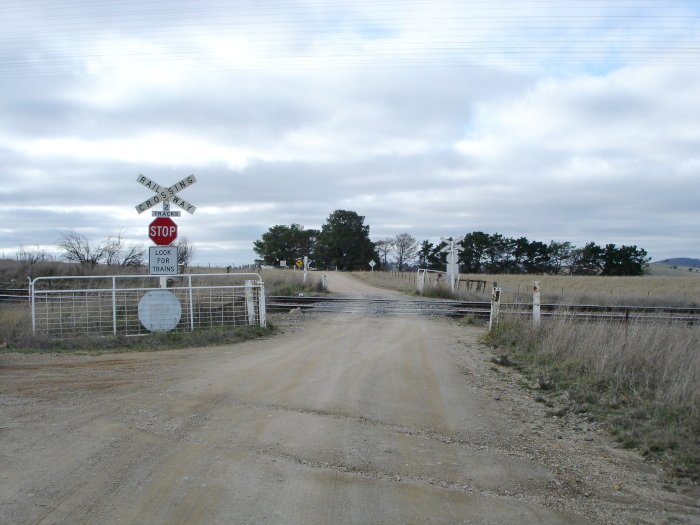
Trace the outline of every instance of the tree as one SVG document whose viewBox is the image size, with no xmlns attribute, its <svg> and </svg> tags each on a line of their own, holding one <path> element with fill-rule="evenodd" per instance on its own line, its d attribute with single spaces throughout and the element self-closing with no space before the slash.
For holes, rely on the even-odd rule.
<svg viewBox="0 0 700 525">
<path fill-rule="evenodd" d="M 571 259 L 573 253 L 574 247 L 571 242 L 559 242 L 552 240 L 549 244 L 548 250 L 550 255 L 549 266 L 549 271 L 554 274 L 559 274 L 565 265 L 570 265 Z"/>
<path fill-rule="evenodd" d="M 431 252 L 433 248 L 433 244 L 428 241 L 429 240 L 424 240 L 421 244 L 419 250 L 417 254 L 418 259 L 417 262 L 419 268 L 425 269 L 429 269 L 429 261 Z"/>
<path fill-rule="evenodd" d="M 83 235 L 73 230 L 63 233 L 58 245 L 64 252 L 62 256 L 64 260 L 90 268 L 94 268 L 97 264 L 104 263 L 110 266 L 139 266 L 144 265 L 147 251 L 142 245 L 125 245 L 121 233 L 109 237 L 97 245 L 93 244 Z"/>
<path fill-rule="evenodd" d="M 75 263 L 92 268 L 105 259 L 106 253 L 106 243 L 102 243 L 96 246 L 91 244 L 87 238 L 81 234 L 73 230 L 63 233 L 58 245 L 64 252 L 63 257 L 66 261 Z"/>
<path fill-rule="evenodd" d="M 407 233 L 401 233 L 396 236 L 393 242 L 396 252 L 396 262 L 399 271 L 403 271 L 406 266 L 407 265 L 416 258 L 418 251 L 418 242 L 414 237 Z"/>
<path fill-rule="evenodd" d="M 185 271 L 193 261 L 195 253 L 195 250 L 192 244 L 187 237 L 182 237 L 178 239 L 176 244 L 178 253 L 178 266 L 182 268 L 182 273 L 185 273 Z"/>
<path fill-rule="evenodd" d="M 21 244 L 16 255 L 16 260 L 23 263 L 34 264 L 39 262 L 50 261 L 53 259 L 51 255 L 46 252 L 43 248 L 37 246 L 32 249 L 26 247 Z"/>
<path fill-rule="evenodd" d="M 511 273 L 522 273 L 525 269 L 525 265 L 528 258 L 530 243 L 527 238 L 522 237 L 520 238 L 510 240 L 509 253 L 506 261 L 504 265 L 504 271 Z"/>
<path fill-rule="evenodd" d="M 506 265 L 507 257 L 510 252 L 510 239 L 506 238 L 500 234 L 496 233 L 488 236 L 488 242 L 483 253 L 486 257 L 486 270 L 490 273 L 498 273 L 503 270 Z"/>
<path fill-rule="evenodd" d="M 483 269 L 482 262 L 487 258 L 485 254 L 490 242 L 490 235 L 479 231 L 476 231 L 466 235 L 464 239 L 460 243 L 464 249 L 460 256 L 461 267 L 464 273 L 482 273 Z"/>
<path fill-rule="evenodd" d="M 419 268 L 444 271 L 446 267 L 446 253 L 440 251 L 448 245 L 444 241 L 435 246 L 427 240 L 424 240 L 421 244 L 416 256 L 418 257 L 417 264 Z"/>
<path fill-rule="evenodd" d="M 526 273 L 534 274 L 547 272 L 550 267 L 550 259 L 549 246 L 539 241 L 533 241 L 528 243 L 525 254 L 526 256 L 523 264 L 523 268 Z"/>
<path fill-rule="evenodd" d="M 103 243 L 104 249 L 104 262 L 109 266 L 117 265 L 118 266 L 140 266 L 144 264 L 147 251 L 142 245 L 125 245 L 123 241 L 121 232 L 113 237 L 109 237 L 105 243 Z"/>
<path fill-rule="evenodd" d="M 313 258 L 318 266 L 328 268 L 337 268 L 341 270 L 353 270 L 364 269 L 370 260 L 378 258 L 374 244 L 369 237 L 369 226 L 364 224 L 364 218 L 353 211 L 341 210 L 336 210 L 328 218 L 317 237 L 313 254 Z"/>
<path fill-rule="evenodd" d="M 282 225 L 277 225 L 270 228 L 267 232 L 262 235 L 261 239 L 254 242 L 254 251 L 261 257 L 264 264 L 273 265 L 277 264 L 281 260 L 293 260 L 302 259 L 312 253 L 314 244 L 319 232 L 314 229 L 304 229 L 304 227 L 298 224 L 291 224 L 290 226 Z"/>
<path fill-rule="evenodd" d="M 142 245 L 138 244 L 136 245 L 132 245 L 126 246 L 122 252 L 118 262 L 120 266 L 129 267 L 141 266 L 146 263 L 147 251 Z"/>
<path fill-rule="evenodd" d="M 380 262 L 383 268 L 388 267 L 388 256 L 390 252 L 394 249 L 394 240 L 389 238 L 375 241 L 375 248 L 380 258 Z"/>
<path fill-rule="evenodd" d="M 603 257 L 604 249 L 593 242 L 589 242 L 584 247 L 573 250 L 570 264 L 571 274 L 580 275 L 597 275 L 601 272 L 603 265 Z"/>
<path fill-rule="evenodd" d="M 614 276 L 638 276 L 643 274 L 650 259 L 647 255 L 646 251 L 635 246 L 623 246 L 616 248 L 614 244 L 607 244 L 602 254 L 602 266 L 601 275 Z"/>
</svg>

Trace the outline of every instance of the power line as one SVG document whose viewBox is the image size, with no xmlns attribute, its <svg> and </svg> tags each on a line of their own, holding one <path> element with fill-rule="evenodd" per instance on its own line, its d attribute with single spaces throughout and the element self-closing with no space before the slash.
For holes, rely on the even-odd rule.
<svg viewBox="0 0 700 525">
<path fill-rule="evenodd" d="M 90 3 L 64 2 L 50 4 L 55 15 L 47 16 L 42 10 L 38 21 L 5 22 L 0 38 L 19 45 L 10 57 L 0 59 L 0 72 L 3 76 L 28 74 L 27 68 L 52 68 L 71 67 L 88 60 L 103 68 L 121 68 L 120 60 L 177 64 L 198 60 L 200 66 L 221 67 L 257 67 L 284 60 L 340 60 L 338 65 L 351 61 L 370 63 L 395 60 L 414 65 L 471 61 L 497 65 L 515 60 L 532 65 L 545 64 L 562 57 L 583 63 L 630 60 L 638 63 L 662 58 L 669 64 L 694 64 L 698 62 L 699 41 L 683 41 L 675 36 L 681 30 L 700 26 L 700 17 L 670 14 L 669 5 L 654 2 L 616 3 L 615 9 L 655 9 L 644 14 L 612 14 L 605 12 L 598 15 L 563 14 L 555 9 L 548 14 L 518 15 L 505 2 L 496 7 L 489 3 L 473 2 L 454 10 L 427 2 L 407 2 L 406 7 L 425 6 L 433 15 L 397 12 L 398 2 L 379 0 L 371 3 L 372 13 L 343 20 L 344 9 L 369 6 L 364 2 L 349 1 L 328 5 L 324 2 L 305 1 L 302 8 L 290 1 L 241 6 L 227 3 L 195 10 L 168 2 L 151 1 L 146 3 L 124 0 L 118 4 L 96 0 Z M 208 38 L 236 37 L 251 55 L 248 64 L 235 63 L 211 54 L 201 40 L 202 35 Z M 529 9 L 535 7 L 600 9 L 607 6 L 605 1 L 588 0 L 585 4 L 561 6 L 558 2 L 545 0 L 520 0 L 516 5 Z M 35 5 L 0 0 L 0 12 L 14 7 L 14 13 L 34 13 Z M 98 52 L 95 48 L 103 42 L 119 42 L 121 48 L 113 53 Z M 95 7 L 112 8 L 117 5 L 122 12 L 118 18 L 104 11 L 94 12 Z M 461 13 L 496 11 L 509 14 L 456 16 L 453 12 Z M 302 16 L 315 8 L 321 9 L 320 18 L 311 21 Z M 92 9 L 86 20 L 81 13 L 68 11 L 87 7 Z M 161 15 L 181 17 L 196 15 L 186 20 L 162 20 Z M 49 51 L 43 48 L 53 38 L 59 38 Z M 376 8 L 395 11 L 377 15 Z M 142 49 L 143 43 L 154 46 L 154 50 Z M 570 38 L 585 33 L 586 38 Z M 471 38 L 460 37 L 460 33 L 467 33 Z M 672 8 L 686 8 L 675 3 Z M 402 24 L 412 24 L 408 31 Z M 119 40 L 130 37 L 134 42 Z"/>
</svg>

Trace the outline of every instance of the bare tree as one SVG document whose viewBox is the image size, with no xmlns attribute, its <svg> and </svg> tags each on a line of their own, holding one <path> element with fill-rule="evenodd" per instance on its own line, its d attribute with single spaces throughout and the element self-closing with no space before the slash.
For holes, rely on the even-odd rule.
<svg viewBox="0 0 700 525">
<path fill-rule="evenodd" d="M 399 271 L 402 271 L 409 263 L 415 259 L 418 252 L 418 242 L 414 237 L 407 233 L 401 233 L 396 236 L 393 241 L 394 247 L 396 254 L 396 262 Z"/>
<path fill-rule="evenodd" d="M 122 250 L 122 241 L 121 232 L 115 237 L 108 237 L 107 241 L 104 244 L 104 259 L 105 263 L 109 266 L 118 265 L 120 254 Z"/>
<path fill-rule="evenodd" d="M 388 256 L 394 247 L 394 240 L 389 238 L 374 242 L 375 248 L 380 256 L 382 267 L 386 269 L 388 262 Z"/>
<path fill-rule="evenodd" d="M 58 243 L 59 247 L 64 250 L 63 258 L 67 261 L 76 263 L 92 268 L 105 259 L 106 255 L 106 243 L 96 245 L 91 245 L 88 239 L 79 233 L 73 230 L 67 232 L 62 234 L 62 237 Z"/>
<path fill-rule="evenodd" d="M 145 264 L 146 254 L 147 252 L 143 245 L 131 245 L 127 247 L 126 246 L 118 263 L 122 266 L 141 266 Z"/>
<path fill-rule="evenodd" d="M 26 247 L 21 244 L 16 256 L 16 260 L 20 262 L 25 263 L 34 264 L 38 262 L 50 261 L 54 258 L 43 249 L 38 246 L 36 246 L 32 249 Z"/>
<path fill-rule="evenodd" d="M 105 261 L 108 266 L 118 265 L 119 266 L 139 266 L 143 265 L 146 257 L 146 249 L 141 245 L 124 245 L 121 231 L 117 236 L 108 238 L 104 245 L 105 257 Z"/>
<path fill-rule="evenodd" d="M 181 237 L 177 242 L 176 246 L 178 250 L 178 265 L 181 266 L 183 273 L 191 263 L 194 259 L 195 251 L 193 246 L 187 237 Z"/>
</svg>

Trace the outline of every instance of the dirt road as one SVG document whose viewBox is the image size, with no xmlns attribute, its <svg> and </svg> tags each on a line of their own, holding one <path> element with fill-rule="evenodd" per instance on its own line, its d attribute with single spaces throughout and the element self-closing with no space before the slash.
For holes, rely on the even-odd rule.
<svg viewBox="0 0 700 525">
<path fill-rule="evenodd" d="M 322 316 L 292 321 L 278 337 L 227 347 L 91 356 L 72 356 L 0 354 L 0 523 L 329 523 L 634 523 L 693 522 L 699 516 L 692 497 L 663 485 L 658 470 L 630 452 L 620 450 L 587 422 L 552 417 L 521 385 L 516 372 L 489 364 L 489 350 L 477 342 L 483 329 L 443 319 Z M 344 293 L 387 295 L 341 274 L 329 274 L 330 289 Z"/>
</svg>

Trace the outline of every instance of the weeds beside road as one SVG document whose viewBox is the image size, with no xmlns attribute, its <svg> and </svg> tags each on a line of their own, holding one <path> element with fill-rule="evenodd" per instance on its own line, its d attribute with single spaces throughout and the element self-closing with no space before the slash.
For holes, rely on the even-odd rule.
<svg viewBox="0 0 700 525">
<path fill-rule="evenodd" d="M 531 381 L 530 385 L 543 391 L 542 402 L 547 402 L 546 393 L 560 394 L 566 391 L 566 398 L 551 407 L 563 413 L 572 412 L 587 415 L 606 424 L 624 447 L 639 449 L 648 458 L 662 461 L 673 473 L 700 480 L 700 327 L 664 324 L 638 325 L 582 323 L 564 319 L 544 321 L 539 329 L 533 329 L 529 321 L 508 317 L 486 336 L 487 342 L 498 347 L 500 355 L 495 362 L 519 367 Z"/>
</svg>

